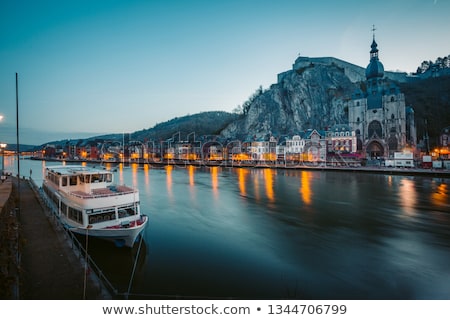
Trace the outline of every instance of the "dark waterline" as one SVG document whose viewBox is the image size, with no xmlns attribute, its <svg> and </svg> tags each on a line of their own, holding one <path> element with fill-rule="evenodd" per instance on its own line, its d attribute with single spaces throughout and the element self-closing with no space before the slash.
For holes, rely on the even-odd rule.
<svg viewBox="0 0 450 320">
<path fill-rule="evenodd" d="M 142 211 L 150 216 L 150 223 L 144 234 L 144 240 L 136 266 L 135 277 L 130 281 L 138 244 L 131 250 L 116 248 L 105 242 L 92 240 L 89 244 L 90 252 L 121 293 L 131 287 L 130 298 L 188 297 L 258 299 L 450 299 L 450 179 L 418 176 L 412 177 L 376 174 L 260 169 L 169 167 L 156 169 L 148 166 L 132 166 L 118 169 L 115 181 L 140 187 Z M 42 181 L 42 162 L 25 160 L 20 163 L 27 176 L 31 167 L 33 171 L 32 176 L 39 185 Z"/>
</svg>

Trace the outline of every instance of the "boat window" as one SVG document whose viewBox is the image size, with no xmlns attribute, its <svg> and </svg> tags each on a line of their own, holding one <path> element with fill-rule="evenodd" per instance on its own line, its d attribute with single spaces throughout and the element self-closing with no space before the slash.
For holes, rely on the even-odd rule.
<svg viewBox="0 0 450 320">
<path fill-rule="evenodd" d="M 108 173 L 106 176 L 106 182 L 112 182 L 112 174 Z"/>
<path fill-rule="evenodd" d="M 102 175 L 100 174 L 93 174 L 92 173 L 91 178 L 92 183 L 95 183 L 102 182 Z"/>
<path fill-rule="evenodd" d="M 53 173 L 49 173 L 48 178 L 48 180 L 52 181 L 54 184 L 59 185 L 59 177 L 57 176 Z"/>
<path fill-rule="evenodd" d="M 69 183 L 72 187 L 73 186 L 77 185 L 77 176 L 70 176 Z"/>
<path fill-rule="evenodd" d="M 63 176 L 62 179 L 62 186 L 67 186 L 67 176 Z"/>
<path fill-rule="evenodd" d="M 83 183 L 90 183 L 90 175 L 80 175 L 80 182 Z"/>
<path fill-rule="evenodd" d="M 122 218 L 132 216 L 137 214 L 137 213 L 134 209 L 134 207 L 131 207 L 127 208 L 122 208 L 118 210 L 119 218 Z"/>
<path fill-rule="evenodd" d="M 70 219 L 79 223 L 82 223 L 82 212 L 79 210 L 75 209 L 71 207 L 69 207 L 69 213 L 68 215 L 69 219 Z"/>
<path fill-rule="evenodd" d="M 63 202 L 61 202 L 61 207 L 60 211 L 61 209 L 61 214 L 66 215 L 67 215 L 67 205 Z"/>
<path fill-rule="evenodd" d="M 115 220 L 115 211 L 109 211 L 105 212 L 97 214 L 93 214 L 89 215 L 89 224 L 92 224 L 107 221 Z"/>
</svg>

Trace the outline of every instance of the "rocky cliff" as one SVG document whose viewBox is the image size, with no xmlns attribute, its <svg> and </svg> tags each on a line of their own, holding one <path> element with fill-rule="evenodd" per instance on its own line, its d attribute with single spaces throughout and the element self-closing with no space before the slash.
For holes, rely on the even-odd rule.
<svg viewBox="0 0 450 320">
<path fill-rule="evenodd" d="M 266 138 L 271 135 L 278 136 L 296 134 L 301 131 L 312 128 L 317 129 L 323 129 L 338 123 L 344 123 L 348 122 L 346 102 L 359 85 L 352 82 L 342 67 L 334 64 L 329 65 L 312 63 L 301 68 L 285 72 L 277 84 L 273 84 L 270 89 L 262 92 L 253 100 L 246 114 L 242 118 L 226 127 L 221 133 L 225 138 L 246 140 Z"/>
</svg>

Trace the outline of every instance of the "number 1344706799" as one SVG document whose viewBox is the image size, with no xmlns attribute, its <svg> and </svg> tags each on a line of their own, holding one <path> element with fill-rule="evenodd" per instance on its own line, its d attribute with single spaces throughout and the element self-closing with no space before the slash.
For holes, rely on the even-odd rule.
<svg viewBox="0 0 450 320">
<path fill-rule="evenodd" d="M 284 305 L 278 304 L 276 305 L 268 305 L 269 310 L 268 314 L 311 314 L 344 314 L 348 311 L 346 305 L 330 305 L 324 304 L 312 305 L 314 304 Z"/>
</svg>

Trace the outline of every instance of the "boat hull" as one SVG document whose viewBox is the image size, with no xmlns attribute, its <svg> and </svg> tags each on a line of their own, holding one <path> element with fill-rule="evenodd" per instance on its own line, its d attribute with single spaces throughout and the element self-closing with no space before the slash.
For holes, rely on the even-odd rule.
<svg viewBox="0 0 450 320">
<path fill-rule="evenodd" d="M 77 234 L 86 236 L 99 238 L 104 240 L 113 242 L 117 247 L 133 247 L 138 237 L 147 225 L 148 221 L 148 217 L 144 215 L 141 215 L 142 223 L 138 224 L 136 222 L 136 226 L 130 227 L 104 228 L 95 228 L 73 227 L 68 226 L 69 230 Z"/>
</svg>

